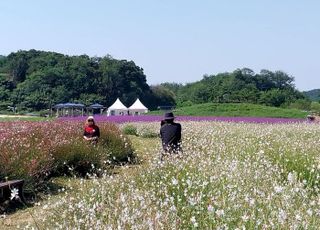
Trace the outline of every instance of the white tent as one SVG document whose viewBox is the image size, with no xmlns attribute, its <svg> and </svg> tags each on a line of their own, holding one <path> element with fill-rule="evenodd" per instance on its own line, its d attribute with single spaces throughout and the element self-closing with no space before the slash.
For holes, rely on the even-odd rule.
<svg viewBox="0 0 320 230">
<path fill-rule="evenodd" d="M 107 113 L 108 116 L 119 115 L 127 115 L 128 111 L 128 108 L 125 106 L 123 104 L 119 99 L 118 97 L 117 100 L 108 108 Z"/>
<path fill-rule="evenodd" d="M 140 100 L 139 101 L 139 97 L 128 109 L 129 109 L 129 113 L 133 115 L 140 115 L 142 113 L 146 113 L 148 112 L 148 108 L 144 106 Z"/>
</svg>

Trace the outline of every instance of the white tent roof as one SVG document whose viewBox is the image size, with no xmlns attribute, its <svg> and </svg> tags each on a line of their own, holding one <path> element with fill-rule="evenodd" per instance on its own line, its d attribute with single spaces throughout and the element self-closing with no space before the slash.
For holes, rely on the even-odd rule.
<svg viewBox="0 0 320 230">
<path fill-rule="evenodd" d="M 125 106 L 123 104 L 119 99 L 118 97 L 117 100 L 107 109 L 110 110 L 127 110 L 129 109 Z"/>
<path fill-rule="evenodd" d="M 144 106 L 140 100 L 139 101 L 139 97 L 129 108 L 129 110 L 148 110 L 148 108 Z"/>
</svg>

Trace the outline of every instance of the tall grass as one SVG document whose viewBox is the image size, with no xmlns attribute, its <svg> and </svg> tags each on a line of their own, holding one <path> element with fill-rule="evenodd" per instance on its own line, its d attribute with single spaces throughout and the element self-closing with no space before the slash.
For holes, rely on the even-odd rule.
<svg viewBox="0 0 320 230">
<path fill-rule="evenodd" d="M 98 144 L 94 146 L 88 143 L 83 140 L 83 123 L 77 122 L 8 122 L 3 124 L 0 128 L 0 147 L 1 151 L 0 160 L 0 180 L 11 179 L 23 179 L 27 182 L 25 188 L 26 192 L 33 192 L 42 185 L 52 175 L 61 175 L 73 173 L 84 175 L 97 169 L 104 170 L 111 162 L 120 162 L 126 160 L 131 157 L 133 152 L 130 141 L 123 135 L 117 126 L 111 123 L 106 123 L 100 124 L 101 134 Z"/>
</svg>

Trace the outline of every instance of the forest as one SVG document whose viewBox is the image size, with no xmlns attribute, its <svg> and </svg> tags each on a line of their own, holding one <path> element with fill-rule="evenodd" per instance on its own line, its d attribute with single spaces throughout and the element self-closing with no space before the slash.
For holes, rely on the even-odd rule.
<svg viewBox="0 0 320 230">
<path fill-rule="evenodd" d="M 57 103 L 72 102 L 87 104 L 98 103 L 109 106 L 119 97 L 125 105 L 129 105 L 139 98 L 149 109 L 155 109 L 159 106 L 168 105 L 183 106 L 210 102 L 227 103 L 242 103 L 242 102 L 280 107 L 288 107 L 294 104 L 301 107 L 308 107 L 311 102 L 304 94 L 295 88 L 293 77 L 282 71 L 273 72 L 265 69 L 257 73 L 248 68 L 237 69 L 232 72 L 220 73 L 213 75 L 204 75 L 201 80 L 187 84 L 175 83 L 163 83 L 159 85 L 148 85 L 147 80 L 142 67 L 137 66 L 133 61 L 115 59 L 109 55 L 102 57 L 90 57 L 86 55 L 72 56 L 51 52 L 33 50 L 25 51 L 21 50 L 12 53 L 7 56 L 0 56 L 0 110 L 4 111 L 14 106 L 19 111 L 39 111 L 48 109 Z"/>
</svg>

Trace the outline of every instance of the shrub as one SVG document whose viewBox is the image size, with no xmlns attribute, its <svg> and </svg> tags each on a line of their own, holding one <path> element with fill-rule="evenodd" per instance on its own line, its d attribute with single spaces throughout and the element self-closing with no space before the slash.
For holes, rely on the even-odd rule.
<svg viewBox="0 0 320 230">
<path fill-rule="evenodd" d="M 312 102 L 311 105 L 311 111 L 315 112 L 313 113 L 318 113 L 319 115 L 320 111 L 320 103 L 318 102 Z"/>
<path fill-rule="evenodd" d="M 291 103 L 289 107 L 291 108 L 295 108 L 297 109 L 309 111 L 311 108 L 311 101 L 304 99 L 299 99 L 295 101 L 296 102 Z"/>
<path fill-rule="evenodd" d="M 127 135 L 133 135 L 137 136 L 137 128 L 131 124 L 127 124 L 129 125 L 125 125 L 123 128 L 123 133 Z"/>
<path fill-rule="evenodd" d="M 131 142 L 125 138 L 117 126 L 111 123 L 105 123 L 99 126 L 101 135 L 97 145 L 95 146 L 82 140 L 82 132 L 73 137 L 74 142 L 61 144 L 57 146 L 53 154 L 55 161 L 55 173 L 59 175 L 64 174 L 76 173 L 82 176 L 88 173 L 96 172 L 96 169 L 106 169 L 107 165 L 106 162 L 123 162 L 133 157 L 132 152 Z"/>
<path fill-rule="evenodd" d="M 153 138 L 158 137 L 158 133 L 155 132 L 150 129 L 146 128 L 142 130 L 141 129 L 140 135 L 141 137 L 146 138 Z"/>
<path fill-rule="evenodd" d="M 123 135 L 116 125 L 109 123 L 109 125 L 101 127 L 101 136 L 99 141 L 101 146 L 105 149 L 107 150 L 108 156 L 108 160 L 114 162 L 121 162 L 129 160 L 127 159 L 131 159 L 134 157 L 131 143 L 129 139 Z"/>
<path fill-rule="evenodd" d="M 142 125 L 138 125 L 137 131 L 137 135 L 144 138 L 154 138 L 159 136 L 159 130 L 157 126 L 157 128 L 153 125 L 151 124 L 145 123 Z"/>
<path fill-rule="evenodd" d="M 77 174 L 83 177 L 87 173 L 93 173 L 92 169 L 99 168 L 103 168 L 103 165 L 101 159 L 102 158 L 101 153 L 103 151 L 94 151 L 97 149 L 90 146 L 90 144 L 85 143 L 81 143 L 77 142 L 79 143 L 68 144 L 60 146 L 56 148 L 53 154 L 55 158 L 55 166 L 54 175 L 60 175 L 64 174 L 68 175 Z"/>
</svg>

